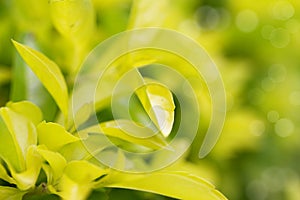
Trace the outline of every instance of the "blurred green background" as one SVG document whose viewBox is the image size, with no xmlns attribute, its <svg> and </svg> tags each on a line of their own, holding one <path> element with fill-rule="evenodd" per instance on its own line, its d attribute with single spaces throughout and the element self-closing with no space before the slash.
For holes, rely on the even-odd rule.
<svg viewBox="0 0 300 200">
<path fill-rule="evenodd" d="M 259 1 L 243 0 L 239 1 L 229 0 L 161 0 L 157 1 L 143 0 L 138 1 L 124 0 L 93 0 L 95 19 L 95 30 L 87 47 L 88 51 L 96 45 L 110 36 L 128 29 L 143 27 L 163 27 L 176 30 L 196 40 L 203 46 L 219 68 L 226 88 L 227 100 L 227 119 L 220 139 L 212 152 L 205 158 L 200 160 L 197 156 L 199 148 L 199 142 L 195 142 L 191 149 L 188 159 L 194 172 L 208 179 L 223 193 L 230 199 L 241 200 L 293 200 L 300 199 L 300 140 L 299 134 L 300 124 L 300 0 L 269 0 Z M 71 60 L 70 41 L 59 34 L 52 24 L 47 0 L 0 0 L 0 107 L 10 100 L 11 82 L 16 72 L 12 69 L 16 62 L 16 54 L 10 40 L 13 38 L 26 44 L 26 38 L 31 38 L 37 48 L 60 65 L 64 74 L 68 77 Z M 152 199 L 152 197 L 135 192 L 128 192 L 120 190 L 114 195 L 121 195 L 125 199 L 127 194 L 129 199 Z M 71 82 L 73 77 L 69 76 Z"/>
</svg>

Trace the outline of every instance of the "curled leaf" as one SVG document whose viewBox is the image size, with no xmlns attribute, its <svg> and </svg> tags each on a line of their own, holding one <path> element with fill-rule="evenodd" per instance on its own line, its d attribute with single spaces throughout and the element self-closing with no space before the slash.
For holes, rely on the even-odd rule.
<svg viewBox="0 0 300 200">
<path fill-rule="evenodd" d="M 139 99 L 150 118 L 165 137 L 167 137 L 170 133 L 172 129 L 174 121 L 174 114 L 175 106 L 173 98 L 171 91 L 162 85 L 155 83 L 151 83 L 142 87 L 135 91 L 135 92 L 139 98 Z"/>
</svg>

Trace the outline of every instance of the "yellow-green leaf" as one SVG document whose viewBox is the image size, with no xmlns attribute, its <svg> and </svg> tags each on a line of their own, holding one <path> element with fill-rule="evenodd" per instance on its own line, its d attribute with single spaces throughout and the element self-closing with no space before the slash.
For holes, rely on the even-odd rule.
<svg viewBox="0 0 300 200">
<path fill-rule="evenodd" d="M 50 8 L 52 20 L 54 25 L 59 32 L 67 38 L 78 41 L 83 39 L 85 40 L 80 42 L 86 41 L 90 37 L 93 32 L 94 26 L 94 12 L 91 0 L 50 0 Z"/>
<path fill-rule="evenodd" d="M 20 190 L 13 187 L 10 187 L 0 186 L 0 199 L 7 200 L 22 200 L 23 197 L 25 193 L 24 191 L 20 191 Z"/>
<path fill-rule="evenodd" d="M 0 164 L 0 179 L 7 181 L 7 182 L 12 184 L 16 184 L 15 180 L 11 177 L 9 176 L 6 170 L 3 166 L 3 165 Z"/>
<path fill-rule="evenodd" d="M 37 51 L 19 43 L 15 41 L 13 41 L 14 44 L 19 53 L 28 65 L 37 76 L 52 96 L 66 118 L 68 115 L 68 91 L 66 83 L 64 78 L 58 66 L 52 61 L 44 55 Z"/>
<path fill-rule="evenodd" d="M 209 183 L 203 179 L 192 175 L 185 172 L 167 171 L 163 171 L 159 172 L 155 172 L 148 174 L 136 174 L 116 173 L 112 175 L 107 183 L 106 187 L 123 188 L 143 191 L 155 193 L 178 199 L 191 200 L 226 200 L 226 198 Z"/>
<path fill-rule="evenodd" d="M 25 166 L 25 162 L 20 148 L 15 138 L 9 131 L 0 114 L 0 142 L 6 145 L 0 145 L 0 156 L 5 162 L 8 166 L 9 168 L 13 168 L 19 171 L 23 170 Z"/>
<path fill-rule="evenodd" d="M 96 179 L 97 179 L 102 176 L 107 174 L 107 171 L 96 166 L 86 161 L 73 161 L 69 163 L 68 164 L 65 169 L 64 174 L 58 186 L 60 192 L 56 193 L 61 197 L 66 200 L 77 200 L 86 199 L 90 192 L 94 187 Z"/>
<path fill-rule="evenodd" d="M 63 156 L 60 154 L 56 152 L 53 152 L 39 146 L 37 150 L 40 155 L 42 156 L 45 161 L 47 161 L 47 164 L 43 164 L 43 168 L 44 168 L 48 179 L 48 183 L 54 184 L 58 183 L 57 182 L 61 177 L 63 173 L 65 167 L 67 163 Z"/>
<path fill-rule="evenodd" d="M 17 113 L 18 113 L 24 116 L 36 125 L 41 122 L 43 118 L 41 110 L 37 106 L 32 103 L 28 101 L 22 101 L 20 102 L 13 103 L 11 102 L 7 103 L 6 107 L 7 106 L 8 107 Z"/>
<path fill-rule="evenodd" d="M 35 145 L 33 145 L 29 147 L 26 155 L 26 168 L 24 171 L 20 172 L 16 172 L 13 170 L 11 170 L 12 177 L 16 180 L 16 183 L 17 187 L 21 190 L 27 190 L 34 187 L 39 175 L 42 164 L 42 160 L 39 154 L 38 153 Z"/>
<path fill-rule="evenodd" d="M 167 144 L 167 143 L 164 138 L 159 135 L 154 133 L 153 130 L 147 127 L 144 127 L 133 122 L 128 120 L 114 120 L 116 121 L 112 121 L 104 122 L 99 125 L 93 126 L 83 130 L 79 132 L 79 135 L 83 136 L 84 134 L 91 133 L 95 133 L 104 134 L 108 136 L 118 138 L 125 141 L 135 144 L 144 146 L 153 149 L 157 149 L 164 148 Z"/>
<path fill-rule="evenodd" d="M 40 144 L 44 144 L 49 149 L 55 151 L 59 150 L 62 147 L 67 144 L 80 140 L 80 138 L 74 136 L 65 130 L 61 125 L 54 123 L 50 123 L 42 122 L 37 126 L 38 136 L 38 143 Z"/>
<path fill-rule="evenodd" d="M 36 130 L 34 124 L 23 115 L 14 111 L 8 107 L 0 108 L 0 126 L 3 131 L 1 132 L 0 137 L 1 141 L 2 141 L 7 145 L 0 145 L 4 149 L 0 150 L 1 153 L 8 165 L 18 172 L 20 172 L 25 169 L 25 159 L 27 152 L 29 146 L 37 144 L 37 137 Z"/>
<path fill-rule="evenodd" d="M 170 133 L 172 129 L 174 121 L 174 114 L 175 106 L 173 98 L 171 91 L 162 85 L 155 83 L 148 83 L 148 84 L 143 87 L 142 87 L 135 91 L 140 101 L 150 118 L 165 137 L 167 137 Z"/>
</svg>

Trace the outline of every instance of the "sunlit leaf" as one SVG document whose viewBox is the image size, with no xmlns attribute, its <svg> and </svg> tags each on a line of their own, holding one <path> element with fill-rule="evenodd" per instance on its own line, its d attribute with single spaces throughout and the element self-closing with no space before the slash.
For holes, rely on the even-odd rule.
<svg viewBox="0 0 300 200">
<path fill-rule="evenodd" d="M 37 51 L 19 43 L 15 41 L 13 41 L 16 48 L 22 57 L 25 61 L 31 68 L 52 96 L 63 113 L 66 118 L 68 115 L 68 91 L 65 80 L 58 66 L 52 61 L 44 55 Z"/>
<path fill-rule="evenodd" d="M 51 123 L 41 122 L 37 127 L 39 144 L 43 144 L 47 146 L 48 149 L 55 151 L 59 150 L 62 147 L 67 144 L 78 141 L 80 139 L 79 138 L 74 136 L 65 130 L 61 125 L 54 123 L 49 122 Z"/>
<path fill-rule="evenodd" d="M 175 106 L 172 94 L 167 88 L 159 84 L 155 83 L 150 83 L 143 87 L 142 87 L 135 91 L 139 99 L 150 118 L 155 124 L 159 129 L 166 138 L 170 133 L 172 129 L 174 120 L 174 114 Z"/>
<path fill-rule="evenodd" d="M 0 114 L 3 119 L 5 122 L 8 129 L 13 137 L 15 137 L 16 141 L 20 148 L 22 152 L 23 157 L 25 157 L 27 150 L 27 149 L 30 145 L 34 145 L 37 143 L 37 139 L 36 130 L 34 124 L 26 118 L 26 116 L 20 114 L 7 107 L 4 107 L 0 109 Z"/>
<path fill-rule="evenodd" d="M 9 166 L 18 172 L 20 172 L 25 169 L 25 162 L 24 160 L 26 156 L 29 145 L 36 145 L 37 139 L 36 130 L 34 124 L 30 121 L 24 116 L 18 113 L 7 107 L 2 107 L 4 108 L 0 108 L 0 126 L 3 131 L 0 135 L 2 141 L 8 146 L 0 145 L 4 149 L 0 152 L 2 152 L 3 160 L 5 160 Z M 12 106 L 15 104 L 10 104 L 8 105 Z"/>
<path fill-rule="evenodd" d="M 93 126 L 83 130 L 78 133 L 83 136 L 83 135 L 89 133 L 93 133 L 104 134 L 108 136 L 115 137 L 120 139 L 131 143 L 140 145 L 153 149 L 159 149 L 165 147 L 167 144 L 163 137 L 161 137 L 157 134 L 154 133 L 152 129 L 139 125 L 128 120 L 115 120 L 117 121 L 112 121 L 104 122 L 99 125 Z"/>
<path fill-rule="evenodd" d="M 23 102 L 18 102 L 14 103 L 10 102 L 5 106 L 9 107 L 12 110 L 24 116 L 36 125 L 41 122 L 43 118 L 41 110 L 35 105 L 28 101 L 21 101 Z"/>
<path fill-rule="evenodd" d="M 219 192 L 209 183 L 203 179 L 184 172 L 168 171 L 160 172 L 155 172 L 148 174 L 134 174 L 118 173 L 114 174 L 108 182 L 106 187 L 123 188 L 143 191 L 155 193 L 179 199 L 197 200 L 201 199 L 210 200 L 226 200 L 226 198 Z"/>
<path fill-rule="evenodd" d="M 18 145 L 16 139 L 12 136 L 7 127 L 1 116 L 0 117 L 0 142 L 6 145 L 0 145 L 0 156 L 6 163 L 10 168 L 14 168 L 19 171 L 20 171 L 25 168 L 25 164 L 20 147 Z"/>
<path fill-rule="evenodd" d="M 0 164 L 0 179 L 4 180 L 9 183 L 14 184 L 16 184 L 15 180 L 11 177 L 9 176 L 6 170 L 3 166 L 3 165 Z"/>
<path fill-rule="evenodd" d="M 18 101 L 27 100 L 32 102 L 38 106 L 42 110 L 43 114 L 45 120 L 53 120 L 55 115 L 57 111 L 57 106 L 54 100 L 38 78 L 34 73 L 30 67 L 24 61 L 19 54 L 15 53 L 15 56 L 12 68 L 12 83 L 10 93 L 10 100 L 15 102 Z M 23 43 L 35 49 L 39 49 L 33 36 L 27 33 L 21 40 Z"/>
<path fill-rule="evenodd" d="M 107 174 L 107 171 L 100 168 L 86 161 L 72 161 L 67 165 L 65 169 L 64 174 L 60 182 L 58 187 L 60 192 L 56 193 L 64 199 L 69 200 L 75 200 L 86 199 L 89 194 L 93 188 L 94 186 L 95 181 L 102 176 Z"/>
<path fill-rule="evenodd" d="M 29 147 L 26 156 L 26 163 L 25 170 L 21 172 L 16 172 L 13 170 L 11 170 L 12 176 L 16 181 L 16 184 L 18 188 L 22 190 L 26 190 L 34 187 L 39 175 L 42 163 L 42 160 L 36 149 L 36 146 L 33 145 Z"/>
<path fill-rule="evenodd" d="M 38 147 L 37 151 L 43 158 L 43 159 L 48 162 L 45 164 L 43 164 L 43 168 L 46 169 L 45 171 L 47 175 L 48 181 L 48 183 L 55 184 L 56 184 L 59 179 L 62 175 L 65 167 L 67 163 L 66 162 L 66 161 L 62 155 L 56 152 L 54 152 Z M 48 169 L 45 165 L 49 166 L 49 168 Z"/>
<path fill-rule="evenodd" d="M 11 187 L 0 186 L 0 199 L 11 200 L 22 200 L 23 195 L 24 197 L 25 192 L 23 191 L 21 191 L 15 188 Z"/>
</svg>

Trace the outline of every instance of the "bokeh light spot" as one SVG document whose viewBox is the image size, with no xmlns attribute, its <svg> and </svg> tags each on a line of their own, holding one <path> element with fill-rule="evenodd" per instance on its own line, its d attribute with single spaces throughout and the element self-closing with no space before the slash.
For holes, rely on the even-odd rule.
<svg viewBox="0 0 300 200">
<path fill-rule="evenodd" d="M 277 48 L 282 48 L 286 47 L 289 43 L 290 41 L 290 37 L 289 33 L 286 29 L 282 28 L 278 28 L 274 30 L 271 33 L 270 37 L 270 41 L 273 46 Z"/>
<path fill-rule="evenodd" d="M 293 133 L 294 129 L 294 125 L 292 121 L 288 119 L 284 118 L 283 118 L 279 120 L 278 120 L 276 124 L 275 125 L 275 131 L 278 136 L 283 137 L 287 137 L 291 135 Z"/>
<path fill-rule="evenodd" d="M 251 32 L 255 30 L 258 24 L 259 20 L 256 13 L 254 11 L 250 10 L 244 10 L 237 14 L 236 21 L 235 20 L 236 25 L 240 31 L 247 32 Z"/>
<path fill-rule="evenodd" d="M 287 1 L 277 1 L 274 5 L 272 10 L 272 14 L 275 19 L 282 20 L 287 20 L 293 16 L 295 11 L 293 5 L 292 5 Z"/>
</svg>

